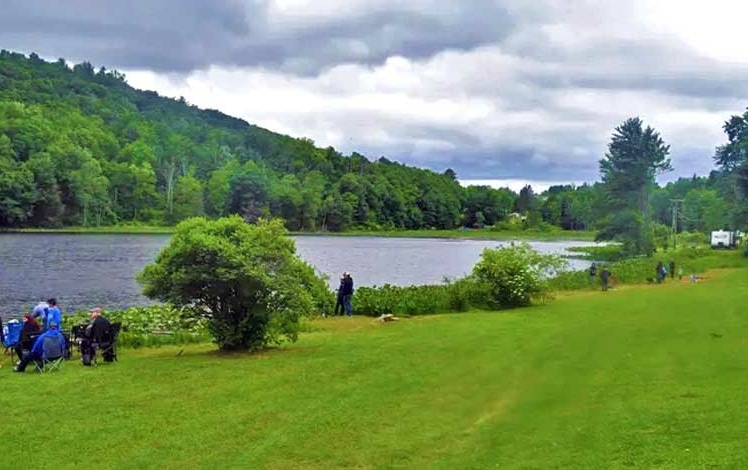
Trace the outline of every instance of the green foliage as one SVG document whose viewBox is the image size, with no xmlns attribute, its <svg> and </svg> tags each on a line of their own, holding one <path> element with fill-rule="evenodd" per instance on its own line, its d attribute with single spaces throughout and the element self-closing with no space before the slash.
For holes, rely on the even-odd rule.
<svg viewBox="0 0 748 470">
<path fill-rule="evenodd" d="M 666 251 L 672 246 L 673 236 L 672 229 L 664 224 L 654 223 L 652 226 L 652 230 L 653 238 L 655 245 L 665 251 Z"/>
<path fill-rule="evenodd" d="M 462 312 L 479 309 L 488 309 L 487 290 L 470 276 L 455 280 L 449 280 L 444 284 L 400 287 L 387 284 L 381 287 L 360 287 L 356 290 L 355 299 L 355 310 L 357 314 L 372 316 L 379 316 L 383 314 L 395 314 L 412 316 L 437 313 Z"/>
<path fill-rule="evenodd" d="M 330 307 L 331 297 L 322 278 L 317 276 L 313 268 L 297 257 L 293 240 L 289 239 L 280 221 L 259 220 L 257 225 L 248 225 L 238 215 L 211 221 L 201 218 L 193 218 L 180 223 L 169 243 L 158 255 L 154 263 L 148 265 L 138 276 L 144 287 L 144 294 L 187 310 L 196 318 L 207 318 L 209 331 L 222 350 L 250 349 L 254 351 L 285 340 L 295 341 L 297 337 L 299 318 L 321 312 Z"/>
<path fill-rule="evenodd" d="M 685 232 L 683 233 L 679 233 L 677 237 L 677 242 L 678 246 L 683 247 L 687 247 L 691 248 L 702 247 L 709 243 L 709 239 L 704 233 L 696 232 Z"/>
<path fill-rule="evenodd" d="M 134 307 L 123 310 L 105 311 L 104 315 L 113 323 L 118 322 L 122 324 L 122 329 L 118 340 L 120 345 L 133 347 L 162 345 L 167 344 L 182 344 L 207 341 L 208 337 L 207 322 L 204 318 L 196 318 L 184 309 L 179 309 L 166 305 L 156 305 L 147 307 Z M 88 323 L 90 316 L 88 312 L 80 312 L 73 315 L 65 315 L 65 323 L 69 326 Z"/>
<path fill-rule="evenodd" d="M 184 102 L 129 88 L 121 73 L 103 70 L 94 73 L 91 64 L 78 64 L 71 70 L 62 62 L 53 63 L 0 50 L 0 228 L 80 226 L 96 226 L 124 223 L 173 224 L 190 217 L 206 214 L 214 218 L 237 213 L 250 222 L 267 216 L 282 217 L 288 229 L 341 231 L 353 227 L 386 227 L 398 229 L 456 228 L 462 208 L 463 192 L 453 172 L 441 174 L 396 164 L 382 158 L 375 163 L 356 153 L 346 157 L 332 148 L 318 149 L 310 139 L 297 139 L 273 133 L 212 110 L 201 110 Z M 480 208 L 488 213 L 495 210 L 488 206 Z"/>
<path fill-rule="evenodd" d="M 177 178 L 174 189 L 173 204 L 172 212 L 170 218 L 170 222 L 175 223 L 193 216 L 199 216 L 204 214 L 203 197 L 203 187 L 201 182 L 192 176 L 188 175 Z"/>
<path fill-rule="evenodd" d="M 464 202 L 462 208 L 462 222 L 464 226 L 485 225 L 492 226 L 501 221 L 505 220 L 508 214 L 512 212 L 515 199 L 518 195 L 507 189 L 493 189 L 487 186 L 471 186 L 464 189 Z"/>
<path fill-rule="evenodd" d="M 481 260 L 474 266 L 472 274 L 478 284 L 484 288 L 488 294 L 487 304 L 492 308 L 507 308 L 529 306 L 533 301 L 544 300 L 548 294 L 548 277 L 555 275 L 566 266 L 566 261 L 557 256 L 541 254 L 535 251 L 526 243 L 520 243 L 495 249 L 485 248 L 481 256 Z"/>
<path fill-rule="evenodd" d="M 748 224 L 748 173 L 748 116 L 748 110 L 741 115 L 733 115 L 725 122 L 723 129 L 727 137 L 727 143 L 718 147 L 715 152 L 714 160 L 721 171 L 715 172 L 711 175 L 717 184 L 715 186 L 724 203 L 723 210 L 709 211 L 708 216 L 722 218 L 725 224 L 729 224 L 734 228 L 745 228 Z M 715 205 L 714 201 L 709 205 Z M 709 221 L 714 223 L 719 221 Z"/>
<path fill-rule="evenodd" d="M 388 285 L 377 288 L 359 287 L 355 296 L 355 310 L 358 314 L 377 316 L 388 313 L 410 315 L 453 312 L 461 312 L 480 309 L 489 310 L 526 306 L 534 302 L 543 302 L 551 298 L 548 288 L 548 278 L 554 276 L 567 265 L 559 256 L 538 254 L 526 242 L 497 249 L 486 249 L 471 275 L 455 280 L 449 280 L 441 285 L 435 285 L 400 287 Z"/>
<path fill-rule="evenodd" d="M 355 313 L 371 316 L 377 316 L 391 313 L 405 315 L 412 315 L 431 314 L 441 312 L 450 311 L 446 286 L 432 285 L 399 287 L 386 284 L 379 288 L 360 287 L 356 290 L 355 299 Z"/>
<path fill-rule="evenodd" d="M 654 250 L 655 244 L 650 211 L 650 193 L 655 183 L 655 175 L 672 169 L 669 156 L 669 146 L 665 145 L 659 134 L 651 126 L 644 129 L 642 121 L 638 118 L 630 118 L 616 128 L 608 148 L 608 152 L 600 162 L 600 169 L 605 197 L 603 205 L 607 213 L 601 230 L 598 236 L 598 240 L 615 240 L 623 243 L 626 251 L 632 254 L 651 254 Z"/>
<path fill-rule="evenodd" d="M 684 230 L 703 231 L 707 233 L 729 226 L 728 220 L 729 220 L 726 204 L 715 189 L 705 189 L 695 188 L 688 191 L 685 196 L 683 202 L 683 226 Z"/>
<path fill-rule="evenodd" d="M 650 222 L 671 225 L 670 198 L 684 199 L 677 230 L 709 232 L 712 228 L 744 228 L 748 222 L 748 164 L 745 157 L 748 146 L 748 114 L 732 117 L 724 126 L 729 142 L 717 149 L 715 160 L 721 169 L 706 178 L 682 178 L 657 189 L 651 174 L 668 169 L 667 148 L 651 128 L 643 129 L 639 119 L 627 120 L 617 129 L 601 168 L 604 184 L 553 186 L 540 195 L 527 185 L 517 194 L 506 188 L 495 189 L 485 186 L 462 188 L 453 170 L 440 173 L 404 166 L 382 158 L 374 162 L 357 153 L 345 156 L 331 147 L 320 149 L 311 140 L 280 135 L 212 110 L 202 110 L 185 102 L 130 88 L 122 74 L 83 63 L 70 69 L 63 61 L 52 62 L 0 50 L 0 228 L 27 228 L 92 227 L 119 224 L 171 225 L 193 216 L 220 217 L 237 213 L 250 222 L 262 217 L 282 217 L 287 229 L 295 231 L 400 230 L 449 230 L 461 225 L 514 230 L 509 214 L 517 211 L 528 218 L 521 228 L 546 233 L 552 227 L 570 231 L 601 229 L 601 236 L 623 242 L 632 253 L 649 253 L 656 247 Z M 641 223 L 620 225 L 621 211 L 632 210 L 641 217 Z"/>
<path fill-rule="evenodd" d="M 618 244 L 607 244 L 609 245 L 593 246 L 570 247 L 565 250 L 574 253 L 574 257 L 579 258 L 583 258 L 596 261 L 603 261 L 607 262 L 616 261 L 626 258 L 622 245 Z"/>
<path fill-rule="evenodd" d="M 613 283 L 628 284 L 639 284 L 646 283 L 655 278 L 655 269 L 658 261 L 662 261 L 668 268 L 670 261 L 674 261 L 676 265 L 676 275 L 679 268 L 683 269 L 684 277 L 689 277 L 692 273 L 701 274 L 710 269 L 731 268 L 743 266 L 743 262 L 736 252 L 731 251 L 713 250 L 703 243 L 699 245 L 685 246 L 673 251 L 656 253 L 651 257 L 643 257 L 629 258 L 606 264 L 614 279 Z M 589 278 L 586 271 L 562 272 L 548 282 L 551 289 L 563 291 L 589 288 Z M 598 265 L 598 274 L 602 267 Z M 600 288 L 599 284 L 594 288 Z"/>
</svg>

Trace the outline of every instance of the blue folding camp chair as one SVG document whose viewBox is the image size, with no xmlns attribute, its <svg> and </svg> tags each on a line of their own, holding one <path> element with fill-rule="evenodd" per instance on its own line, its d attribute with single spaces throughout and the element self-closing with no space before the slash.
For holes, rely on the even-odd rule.
<svg viewBox="0 0 748 470">
<path fill-rule="evenodd" d="M 60 335 L 56 337 L 45 337 L 43 340 L 43 352 L 41 360 L 37 360 L 36 369 L 37 371 L 43 373 L 59 370 L 62 366 L 65 353 L 64 338 Z"/>
<path fill-rule="evenodd" d="M 17 320 L 10 320 L 7 324 L 3 329 L 4 336 L 3 341 L 3 345 L 5 349 L 5 353 L 11 352 L 12 353 L 11 349 L 20 341 L 20 337 L 21 331 L 23 327 L 23 323 Z"/>
</svg>

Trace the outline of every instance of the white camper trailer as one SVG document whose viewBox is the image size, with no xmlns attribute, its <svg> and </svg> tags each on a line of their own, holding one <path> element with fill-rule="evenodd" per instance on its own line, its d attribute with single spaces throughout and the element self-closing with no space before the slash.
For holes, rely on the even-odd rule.
<svg viewBox="0 0 748 470">
<path fill-rule="evenodd" d="M 711 231 L 711 248 L 734 248 L 736 245 L 736 240 L 735 233 L 730 231 L 721 230 L 717 231 Z"/>
</svg>

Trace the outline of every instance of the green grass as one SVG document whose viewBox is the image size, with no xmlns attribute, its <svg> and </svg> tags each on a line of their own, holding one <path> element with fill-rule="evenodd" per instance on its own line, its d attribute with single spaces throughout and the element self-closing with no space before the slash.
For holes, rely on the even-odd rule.
<svg viewBox="0 0 748 470">
<path fill-rule="evenodd" d="M 472 313 L 421 317 L 385 324 L 367 318 L 325 319 L 313 322 L 296 344 L 262 354 L 220 356 L 208 345 L 177 347 L 120 351 L 120 363 L 88 369 L 70 361 L 59 374 L 11 374 L 5 356 L 0 401 L 3 414 L 4 462 L 24 462 L 36 455 L 51 468 L 69 468 L 97 462 L 108 468 L 250 468 L 254 469 L 405 468 L 468 469 L 644 468 L 649 469 L 748 468 L 748 449 L 744 444 L 748 421 L 748 269 L 710 271 L 703 282 L 627 287 L 605 293 L 588 291 L 565 294 L 547 306 L 497 313 Z M 43 446 L 43 453 L 28 454 L 32 442 Z"/>
<path fill-rule="evenodd" d="M 115 225 L 113 226 L 81 227 L 67 227 L 51 229 L 43 228 L 4 229 L 3 232 L 14 233 L 49 233 L 72 234 L 170 234 L 174 232 L 175 227 L 161 226 L 135 225 Z"/>
<path fill-rule="evenodd" d="M 430 238 L 508 240 L 518 239 L 523 240 L 581 240 L 590 241 L 594 240 L 595 232 L 589 231 L 564 231 L 560 230 L 546 231 L 522 230 L 512 231 L 466 230 L 453 229 L 455 230 L 412 230 L 390 231 L 361 231 L 355 230 L 341 233 L 323 232 L 292 232 L 291 234 L 297 236 L 364 236 L 387 237 Z M 52 229 L 36 228 L 10 229 L 0 230 L 0 232 L 15 233 L 49 233 L 72 234 L 172 234 L 176 227 L 137 225 L 116 225 L 114 226 L 84 227 L 67 227 Z"/>
<path fill-rule="evenodd" d="M 542 240 L 546 241 L 559 240 L 579 240 L 590 241 L 594 240 L 596 232 L 590 231 L 569 231 L 557 230 L 547 231 L 525 230 L 497 231 L 477 229 L 465 230 L 455 229 L 453 230 L 409 230 L 387 231 L 363 231 L 355 230 L 339 233 L 321 233 L 295 232 L 294 235 L 357 236 L 396 237 L 419 238 L 438 238 L 504 240 Z"/>
</svg>

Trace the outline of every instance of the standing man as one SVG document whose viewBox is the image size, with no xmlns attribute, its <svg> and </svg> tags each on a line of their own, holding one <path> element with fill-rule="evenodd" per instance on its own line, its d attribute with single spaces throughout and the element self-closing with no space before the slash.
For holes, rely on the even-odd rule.
<svg viewBox="0 0 748 470">
<path fill-rule="evenodd" d="M 590 286 L 594 286 L 597 269 L 596 263 L 593 262 L 589 268 L 589 278 Z"/>
<path fill-rule="evenodd" d="M 353 294 L 354 288 L 353 280 L 349 272 L 344 272 L 344 279 L 342 284 L 343 294 L 343 303 L 347 316 L 352 316 L 352 310 L 351 299 Z"/>
<path fill-rule="evenodd" d="M 44 325 L 46 325 L 46 318 L 49 311 L 49 306 L 47 302 L 42 301 L 35 306 L 32 311 L 32 316 L 36 319 L 40 321 Z"/>
<path fill-rule="evenodd" d="M 334 316 L 338 316 L 338 311 L 340 311 L 340 315 L 343 315 L 345 312 L 345 308 L 343 300 L 343 294 L 345 283 L 345 273 L 342 273 L 340 279 L 340 283 L 337 292 L 337 296 L 336 303 L 334 311 Z"/>
<path fill-rule="evenodd" d="M 600 274 L 601 281 L 602 287 L 602 291 L 607 291 L 608 289 L 609 283 L 609 279 L 611 275 L 611 273 L 608 269 L 607 267 L 603 267 L 603 268 Z"/>
<path fill-rule="evenodd" d="M 43 322 L 43 327 L 44 331 L 48 330 L 51 324 L 53 323 L 61 329 L 62 327 L 62 315 L 55 298 L 52 298 L 47 301 L 49 308 L 46 316 Z"/>
<path fill-rule="evenodd" d="M 671 279 L 674 279 L 675 275 L 675 264 L 674 260 L 671 260 L 669 264 Z"/>
</svg>

